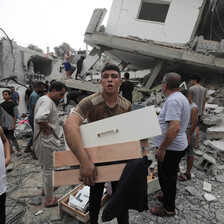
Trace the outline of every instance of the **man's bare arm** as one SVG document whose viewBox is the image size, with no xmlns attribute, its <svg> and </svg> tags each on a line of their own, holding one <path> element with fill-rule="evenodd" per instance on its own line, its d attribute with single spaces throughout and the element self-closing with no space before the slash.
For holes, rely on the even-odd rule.
<svg viewBox="0 0 224 224">
<path fill-rule="evenodd" d="M 158 161 L 164 161 L 165 154 L 168 147 L 173 141 L 176 137 L 180 129 L 180 122 L 178 121 L 169 121 L 170 124 L 164 139 L 159 147 L 156 151 L 156 152 L 155 156 Z"/>
<path fill-rule="evenodd" d="M 17 119 L 17 115 L 14 115 L 13 123 L 11 129 L 14 130 L 15 130 L 16 121 Z"/>
<path fill-rule="evenodd" d="M 97 178 L 97 174 L 96 169 L 92 161 L 91 161 L 82 144 L 80 130 L 80 126 L 82 122 L 82 119 L 77 115 L 73 113 L 72 113 L 68 119 L 66 121 L 63 126 L 66 140 L 67 143 L 72 152 L 73 152 L 79 161 L 80 163 L 80 176 L 82 180 L 83 180 L 85 185 L 87 185 L 91 186 L 95 184 L 95 179 Z"/>
</svg>

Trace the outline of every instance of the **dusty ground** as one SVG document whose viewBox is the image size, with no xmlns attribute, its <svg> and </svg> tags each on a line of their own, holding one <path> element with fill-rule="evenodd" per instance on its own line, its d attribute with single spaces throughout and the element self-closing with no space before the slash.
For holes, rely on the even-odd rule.
<svg viewBox="0 0 224 224">
<path fill-rule="evenodd" d="M 164 218 L 152 216 L 149 211 L 139 213 L 135 211 L 130 211 L 130 224 L 155 223 L 179 223 L 183 224 L 202 223 L 224 223 L 224 164 L 219 158 L 217 161 L 217 165 L 210 174 L 201 171 L 194 166 L 192 171 L 193 175 L 192 180 L 185 182 L 177 183 L 176 215 L 173 217 L 164 217 Z M 33 160 L 30 154 L 24 154 L 18 158 L 12 153 L 12 161 L 10 165 L 12 167 L 12 171 L 7 171 L 7 223 L 42 224 L 53 223 L 57 224 L 62 223 L 71 224 L 75 224 L 80 222 L 66 214 L 59 215 L 57 207 L 53 208 L 45 208 L 43 204 L 44 198 L 40 196 L 41 188 L 41 178 L 40 167 L 37 160 Z M 209 182 L 212 186 L 211 194 L 216 197 L 216 201 L 208 202 L 204 197 L 205 191 L 202 189 L 204 180 L 205 181 Z M 72 187 L 67 186 L 58 188 L 55 193 L 57 197 L 61 197 L 74 188 Z M 149 207 L 159 204 L 154 194 L 148 195 L 148 201 Z M 39 205 L 34 206 L 29 204 L 29 199 L 39 199 L 43 202 Z M 28 139 L 19 140 L 19 143 L 23 151 Z M 182 160 L 181 165 L 181 169 L 185 169 L 186 161 Z M 196 156 L 195 165 L 200 157 L 201 156 Z M 117 223 L 115 219 L 107 223 Z M 38 211 L 41 214 L 35 215 Z M 153 156 L 154 152 L 152 151 L 151 155 Z"/>
</svg>

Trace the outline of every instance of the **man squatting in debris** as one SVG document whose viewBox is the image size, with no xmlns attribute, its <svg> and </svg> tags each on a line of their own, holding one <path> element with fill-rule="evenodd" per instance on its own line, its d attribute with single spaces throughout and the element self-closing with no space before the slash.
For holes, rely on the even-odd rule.
<svg viewBox="0 0 224 224">
<path fill-rule="evenodd" d="M 99 92 L 85 98 L 79 103 L 65 123 L 64 128 L 65 137 L 69 147 L 79 160 L 80 164 L 80 176 L 85 185 L 90 185 L 89 211 L 90 215 L 91 224 L 98 224 L 98 216 L 104 187 L 104 183 L 95 183 L 97 176 L 96 168 L 90 159 L 84 148 L 82 144 L 80 132 L 80 126 L 87 117 L 87 122 L 92 122 L 113 116 L 127 112 L 132 110 L 131 103 L 120 95 L 118 93 L 120 85 L 122 81 L 120 75 L 120 70 L 116 65 L 108 64 L 102 69 L 101 78 L 101 82 L 103 89 Z M 125 224 L 128 223 L 128 210 L 124 210 L 126 211 L 119 217 L 117 217 L 119 223 Z M 112 190 L 114 194 L 116 187 L 118 182 L 112 182 Z"/>
<path fill-rule="evenodd" d="M 3 224 L 5 223 L 5 213 L 6 207 L 5 209 L 6 197 L 6 168 L 10 162 L 10 146 L 8 140 L 4 134 L 3 130 L 0 126 L 0 223 Z"/>
<path fill-rule="evenodd" d="M 150 209 L 151 213 L 158 216 L 171 216 L 175 215 L 175 203 L 176 191 L 177 171 L 181 158 L 185 155 L 186 149 L 188 145 L 187 138 L 185 133 L 190 117 L 190 106 L 188 101 L 184 95 L 179 92 L 179 86 L 181 82 L 181 78 L 179 74 L 175 73 L 167 73 L 164 77 L 162 83 L 162 90 L 167 98 L 160 113 L 159 118 L 159 123 L 162 131 L 162 135 L 155 137 L 155 142 L 157 149 L 155 155 L 158 162 L 158 175 L 159 181 L 161 188 L 163 194 L 157 194 L 157 199 L 161 200 L 164 204 Z"/>
<path fill-rule="evenodd" d="M 14 135 L 14 133 L 17 117 L 18 113 L 17 104 L 10 99 L 11 92 L 9 91 L 11 90 L 4 90 L 2 93 L 4 101 L 4 102 L 0 104 L 0 117 L 1 125 L 3 129 L 5 136 L 7 137 L 10 142 L 11 152 L 13 152 L 12 149 L 13 144 L 16 148 L 16 153 L 17 157 L 22 155 L 17 141 Z"/>
<path fill-rule="evenodd" d="M 34 113 L 34 149 L 41 167 L 42 171 L 42 180 L 43 184 L 42 193 L 43 197 L 45 194 L 45 204 L 44 202 L 45 207 L 52 207 L 57 206 L 58 202 L 57 198 L 52 196 L 53 194 L 52 180 L 53 160 L 53 153 L 55 149 L 59 147 L 60 143 L 59 132 L 60 134 L 60 124 L 57 107 L 56 103 L 57 103 L 64 98 L 64 95 L 67 90 L 66 86 L 62 83 L 58 82 L 54 82 L 50 87 L 47 95 L 43 96 L 37 101 Z"/>
<path fill-rule="evenodd" d="M 203 112 L 205 107 L 206 99 L 206 89 L 202 86 L 200 84 L 200 77 L 198 74 L 194 74 L 191 78 L 191 81 L 192 87 L 189 88 L 189 93 L 191 94 L 193 102 L 197 105 L 198 109 L 198 121 L 196 129 L 196 135 L 194 143 L 194 148 L 198 149 L 199 147 L 198 143 L 199 137 L 199 125 L 201 121 L 201 117 L 203 116 Z"/>
<path fill-rule="evenodd" d="M 197 125 L 198 111 L 197 105 L 192 101 L 192 97 L 188 90 L 184 90 L 180 92 L 188 99 L 191 109 L 191 115 L 186 132 L 188 143 L 189 144 L 186 150 L 186 152 L 185 156 L 187 159 L 187 168 L 185 173 L 179 175 L 178 178 L 179 181 L 186 181 L 191 179 L 191 170 L 193 165 L 194 159 L 194 155 L 193 148 L 196 132 L 195 130 Z"/>
</svg>

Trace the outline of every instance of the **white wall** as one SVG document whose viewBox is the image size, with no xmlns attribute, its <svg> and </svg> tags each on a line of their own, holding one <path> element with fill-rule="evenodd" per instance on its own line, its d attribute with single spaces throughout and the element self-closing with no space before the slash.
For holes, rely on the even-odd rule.
<svg viewBox="0 0 224 224">
<path fill-rule="evenodd" d="M 141 0 L 114 0 L 111 9 L 108 21 L 106 28 L 106 32 L 110 34 L 124 37 L 131 36 L 140 37 L 138 38 L 144 39 L 160 41 L 172 43 L 185 43 L 189 41 L 195 25 L 203 0 L 164 0 L 170 2 L 171 2 L 165 23 L 161 23 L 149 21 L 139 20 L 137 19 L 141 4 Z"/>
</svg>

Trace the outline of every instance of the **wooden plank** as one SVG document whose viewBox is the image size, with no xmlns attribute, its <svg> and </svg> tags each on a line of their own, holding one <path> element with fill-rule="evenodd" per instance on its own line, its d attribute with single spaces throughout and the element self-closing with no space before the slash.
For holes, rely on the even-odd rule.
<svg viewBox="0 0 224 224">
<path fill-rule="evenodd" d="M 98 163 L 115 161 L 128 160 L 142 157 L 141 152 L 141 147 L 139 141 L 134 141 L 132 142 L 128 142 L 124 143 L 114 144 L 102 146 L 87 148 L 85 149 L 93 163 Z M 55 168 L 60 167 L 64 167 L 68 166 L 79 165 L 80 164 L 78 160 L 71 150 L 67 151 L 54 152 L 54 166 Z"/>
<path fill-rule="evenodd" d="M 97 170 L 98 177 L 95 182 L 97 183 L 102 182 L 114 181 L 118 181 L 121 175 L 126 164 L 127 163 L 123 163 L 121 164 L 117 164 L 104 166 L 100 166 L 96 168 Z M 53 173 L 53 186 L 61 186 L 78 184 L 83 183 L 79 181 L 79 169 L 74 169 L 76 170 L 55 171 Z"/>
</svg>

